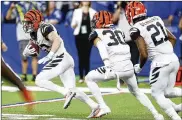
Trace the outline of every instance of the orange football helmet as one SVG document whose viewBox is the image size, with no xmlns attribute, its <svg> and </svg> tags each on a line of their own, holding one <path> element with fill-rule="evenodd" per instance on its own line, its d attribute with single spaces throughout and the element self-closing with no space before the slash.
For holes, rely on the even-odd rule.
<svg viewBox="0 0 182 120">
<path fill-rule="evenodd" d="M 108 26 L 113 24 L 112 17 L 111 13 L 107 11 L 100 11 L 96 13 L 95 12 L 95 16 L 94 14 L 92 21 L 91 19 L 91 28 L 93 29 L 97 28 L 97 29 L 101 28 L 105 28 L 110 27 Z"/>
<path fill-rule="evenodd" d="M 125 11 L 126 17 L 130 25 L 131 24 L 132 25 L 133 24 L 133 20 L 140 17 L 145 16 L 147 15 L 147 11 L 144 5 L 140 2 L 136 1 L 133 1 L 129 3 L 126 7 Z"/>
<path fill-rule="evenodd" d="M 29 10 L 24 16 L 24 20 L 22 21 L 23 25 L 23 28 L 26 33 L 33 32 L 33 31 L 37 31 L 37 30 L 39 26 L 39 24 L 42 20 L 43 22 L 43 16 L 41 12 L 37 10 Z"/>
</svg>

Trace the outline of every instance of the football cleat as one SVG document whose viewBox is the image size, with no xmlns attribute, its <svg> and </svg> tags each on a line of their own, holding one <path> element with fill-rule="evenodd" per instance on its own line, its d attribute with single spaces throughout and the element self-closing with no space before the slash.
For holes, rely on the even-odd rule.
<svg viewBox="0 0 182 120">
<path fill-rule="evenodd" d="M 95 116 L 99 113 L 100 109 L 99 104 L 94 110 L 93 108 L 90 114 L 87 118 L 94 118 L 94 116 Z"/>
<path fill-rule="evenodd" d="M 98 110 L 95 110 L 94 114 L 92 114 L 92 116 L 89 115 L 90 118 L 99 118 L 103 116 L 108 115 L 111 111 L 109 107 L 104 107 L 106 108 L 100 108 L 99 112 Z"/>
<path fill-rule="evenodd" d="M 66 96 L 65 102 L 63 108 L 66 109 L 68 108 L 70 104 L 72 99 L 73 99 L 74 96 L 75 98 L 76 92 L 70 91 L 69 91 Z"/>
</svg>

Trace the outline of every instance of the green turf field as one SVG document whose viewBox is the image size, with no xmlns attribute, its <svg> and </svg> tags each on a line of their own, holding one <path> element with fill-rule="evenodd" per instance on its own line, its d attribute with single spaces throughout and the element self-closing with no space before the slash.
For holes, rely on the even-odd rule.
<svg viewBox="0 0 182 120">
<path fill-rule="evenodd" d="M 38 104 L 34 105 L 34 109 L 32 112 L 28 112 L 25 106 L 9 108 L 3 108 L 2 111 L 2 115 L 3 113 L 2 119 L 7 120 L 20 119 L 22 120 L 27 119 L 48 120 L 69 120 L 68 118 L 77 120 L 84 119 L 90 114 L 90 110 L 88 106 L 78 100 L 73 100 L 70 107 L 64 111 L 63 107 L 64 101 L 45 103 Z M 114 95 L 104 96 L 104 99 L 108 105 L 111 109 L 112 113 L 108 115 L 101 118 L 101 119 L 110 120 L 153 120 L 153 118 L 150 112 L 137 101 L 131 94 L 127 93 L 121 93 L 123 94 Z M 7 92 L 3 91 L 2 94 L 2 105 L 12 104 L 20 102 L 22 102 L 19 92 Z M 33 92 L 33 96 L 35 97 L 35 100 L 42 100 L 58 98 L 62 98 L 63 96 L 57 93 L 53 92 Z M 98 84 L 102 87 L 116 87 L 116 82 L 114 81 L 109 81 L 111 82 L 100 83 Z M 153 103 L 156 107 L 158 111 L 164 115 L 166 120 L 170 120 L 169 119 L 165 114 L 156 104 L 152 97 L 148 94 L 149 98 L 151 99 Z M 150 86 L 149 85 L 145 83 L 141 83 L 143 84 L 139 84 L 140 88 L 147 88 Z M 174 98 L 176 99 L 171 99 L 176 103 L 180 103 L 182 102 L 180 98 Z M 52 115 L 50 116 L 27 116 L 25 115 Z M 34 83 L 29 81 L 24 84 L 30 85 L 34 85 Z M 53 82 L 60 84 L 60 81 L 56 78 Z M 77 82 L 77 86 L 87 86 L 84 84 L 78 84 Z M 9 115 L 12 114 L 19 114 L 19 116 L 15 115 Z M 4 85 L 9 85 L 6 81 Z M 140 80 L 145 79 L 147 78 L 140 78 Z M 181 115 L 182 117 L 182 113 L 178 113 Z"/>
</svg>

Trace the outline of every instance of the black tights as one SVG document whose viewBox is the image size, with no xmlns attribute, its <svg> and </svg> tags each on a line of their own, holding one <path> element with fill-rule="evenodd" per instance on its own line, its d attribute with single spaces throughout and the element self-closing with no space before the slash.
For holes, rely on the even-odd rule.
<svg viewBox="0 0 182 120">
<path fill-rule="evenodd" d="M 84 76 L 87 75 L 88 71 L 89 73 L 90 67 L 90 56 L 92 45 L 89 41 L 88 39 L 89 35 L 87 34 L 85 35 L 81 35 L 75 36 L 76 43 L 76 47 L 78 52 L 79 66 L 79 71 L 80 79 L 83 79 Z"/>
</svg>

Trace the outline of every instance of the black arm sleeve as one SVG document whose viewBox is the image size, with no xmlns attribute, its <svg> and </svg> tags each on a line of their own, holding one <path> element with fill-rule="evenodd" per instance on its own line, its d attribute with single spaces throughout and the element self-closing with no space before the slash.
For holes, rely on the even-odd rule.
<svg viewBox="0 0 182 120">
<path fill-rule="evenodd" d="M 130 36 L 133 41 L 136 40 L 140 35 L 141 37 L 140 33 L 139 29 L 138 29 L 134 27 L 130 29 Z"/>
<path fill-rule="evenodd" d="M 93 43 L 93 42 L 98 36 L 97 32 L 96 31 L 92 31 L 94 32 L 91 32 L 88 39 L 89 39 L 89 41 Z"/>
<path fill-rule="evenodd" d="M 53 30 L 54 32 L 53 26 L 49 24 L 45 24 L 41 26 L 41 31 L 42 35 L 46 38 L 48 34 L 52 32 Z"/>
</svg>

